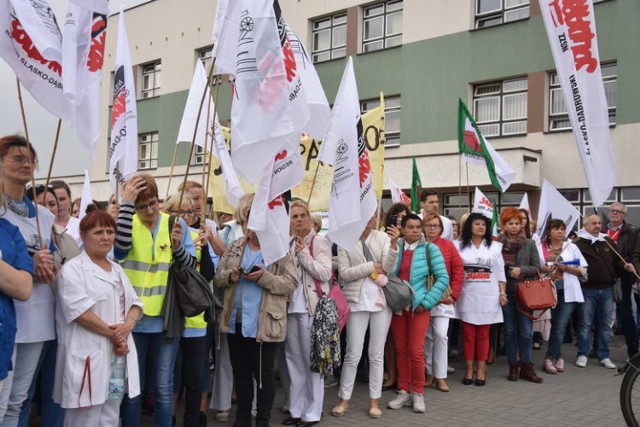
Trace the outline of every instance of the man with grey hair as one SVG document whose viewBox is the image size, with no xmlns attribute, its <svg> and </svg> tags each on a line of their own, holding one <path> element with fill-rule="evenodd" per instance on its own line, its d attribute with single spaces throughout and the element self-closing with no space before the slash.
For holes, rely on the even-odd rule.
<svg viewBox="0 0 640 427">
<path fill-rule="evenodd" d="M 591 346 L 591 331 L 594 325 L 597 336 L 597 355 L 601 366 L 610 369 L 615 369 L 616 367 L 609 357 L 609 344 L 611 337 L 611 328 L 610 323 L 613 311 L 613 285 L 617 276 L 624 271 L 635 273 L 634 264 L 622 261 L 615 253 L 617 244 L 605 234 L 601 234 L 602 221 L 598 215 L 590 215 L 584 219 L 583 228 L 578 231 L 575 243 L 585 258 L 588 265 L 587 272 L 588 278 L 586 282 L 582 283 L 582 290 L 584 297 L 584 302 L 581 306 L 582 317 L 578 333 L 578 356 L 575 364 L 579 367 L 586 367 L 588 354 Z"/>
<path fill-rule="evenodd" d="M 633 288 L 635 286 L 636 276 L 628 271 L 621 271 L 618 280 L 620 280 L 622 295 L 621 301 L 617 301 L 617 309 L 619 324 L 624 335 L 627 347 L 627 352 L 629 357 L 635 355 L 639 349 L 638 341 L 639 337 L 632 306 Z M 616 201 L 609 207 L 608 220 L 606 231 L 607 235 L 617 244 L 618 251 L 627 262 L 632 262 L 637 243 L 638 229 L 632 225 L 626 222 L 627 209 L 625 205 Z"/>
</svg>

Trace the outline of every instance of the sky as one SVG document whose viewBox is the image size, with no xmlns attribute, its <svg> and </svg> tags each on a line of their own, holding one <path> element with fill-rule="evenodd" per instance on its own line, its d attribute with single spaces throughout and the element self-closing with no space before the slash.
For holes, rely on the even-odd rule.
<svg viewBox="0 0 640 427">
<path fill-rule="evenodd" d="M 22 91 L 29 138 L 34 145 L 38 154 L 39 162 L 39 167 L 36 173 L 36 178 L 46 178 L 53 150 L 58 119 L 49 113 L 37 104 L 24 88 Z M 18 133 L 25 135 L 23 120 L 21 116 L 15 75 L 12 69 L 0 58 L 0 94 L 2 101 L 0 105 L 0 135 L 5 135 Z M 78 142 L 72 130 L 63 124 L 53 165 L 52 176 L 82 175 L 84 170 L 89 168 L 90 162 L 90 154 Z M 54 11 L 59 23 L 63 22 L 64 15 L 68 4 L 68 0 L 49 0 L 50 6 Z M 109 5 L 111 13 L 117 12 L 122 4 L 126 8 L 151 0 L 110 0 Z"/>
</svg>

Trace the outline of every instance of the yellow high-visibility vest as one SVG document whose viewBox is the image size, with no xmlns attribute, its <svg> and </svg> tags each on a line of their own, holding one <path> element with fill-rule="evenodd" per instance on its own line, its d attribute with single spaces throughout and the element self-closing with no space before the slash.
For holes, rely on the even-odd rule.
<svg viewBox="0 0 640 427">
<path fill-rule="evenodd" d="M 168 281 L 168 272 L 172 257 L 171 243 L 169 229 L 169 215 L 160 212 L 158 231 L 154 242 L 152 233 L 140 220 L 137 214 L 133 216 L 132 227 L 132 246 L 127 255 L 121 262 L 122 268 L 131 282 L 136 293 L 144 305 L 144 314 L 150 316 L 160 316 L 166 292 Z"/>
</svg>

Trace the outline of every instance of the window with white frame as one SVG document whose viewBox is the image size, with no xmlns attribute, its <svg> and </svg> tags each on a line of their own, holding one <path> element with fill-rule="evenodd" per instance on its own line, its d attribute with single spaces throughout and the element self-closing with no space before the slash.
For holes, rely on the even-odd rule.
<svg viewBox="0 0 640 427">
<path fill-rule="evenodd" d="M 197 52 L 197 56 L 202 62 L 206 72 L 208 75 L 212 62 L 212 46 L 207 46 L 209 47 L 202 48 L 196 51 Z"/>
<path fill-rule="evenodd" d="M 142 74 L 141 97 L 143 99 L 154 97 L 160 95 L 160 90 L 161 62 L 159 61 L 141 65 Z"/>
<path fill-rule="evenodd" d="M 474 113 L 477 124 L 483 136 L 488 137 L 519 135 L 527 134 L 527 111 L 528 81 L 526 77 L 481 84 L 474 86 Z"/>
<path fill-rule="evenodd" d="M 370 6 L 364 8 L 363 19 L 362 52 L 370 52 L 401 45 L 402 44 L 403 24 L 403 1 L 388 1 Z"/>
<path fill-rule="evenodd" d="M 476 0 L 475 17 L 475 28 L 483 28 L 498 25 L 509 22 L 526 19 L 530 16 L 530 0 Z"/>
<path fill-rule="evenodd" d="M 549 78 L 549 131 L 571 130 L 571 126 L 568 113 L 563 96 L 559 78 L 556 72 L 552 72 Z M 610 125 L 615 125 L 616 121 L 617 83 L 617 63 L 605 64 L 601 66 L 603 82 L 607 104 Z"/>
<path fill-rule="evenodd" d="M 385 109 L 385 147 L 392 147 L 400 145 L 401 101 L 401 96 L 384 97 Z M 364 101 L 361 104 L 361 110 L 363 114 L 381 105 L 379 99 Z"/>
<path fill-rule="evenodd" d="M 139 160 L 138 169 L 140 170 L 157 169 L 158 149 L 158 144 L 159 136 L 158 132 L 153 132 L 149 133 L 139 134 Z"/>
<path fill-rule="evenodd" d="M 312 61 L 315 63 L 326 61 L 346 56 L 346 44 L 347 18 L 346 14 L 340 14 L 319 19 L 312 21 Z"/>
<path fill-rule="evenodd" d="M 203 165 L 205 161 L 205 150 L 202 146 L 196 145 L 193 152 L 191 162 L 192 165 Z M 210 141 L 206 143 L 210 145 Z"/>
</svg>

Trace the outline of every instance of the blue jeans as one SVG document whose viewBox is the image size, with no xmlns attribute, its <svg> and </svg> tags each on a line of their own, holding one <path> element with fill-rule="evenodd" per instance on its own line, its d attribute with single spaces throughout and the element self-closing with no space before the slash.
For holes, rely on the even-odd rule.
<svg viewBox="0 0 640 427">
<path fill-rule="evenodd" d="M 173 411 L 173 381 L 174 367 L 179 339 L 166 339 L 164 333 L 132 333 L 135 342 L 138 358 L 141 391 L 145 390 L 145 375 L 147 371 L 146 366 L 147 362 L 151 364 L 150 383 L 146 390 L 152 392 L 155 399 L 154 414 L 154 427 L 171 427 Z M 122 427 L 140 427 L 142 395 L 132 398 L 124 397 L 121 408 Z"/>
<path fill-rule="evenodd" d="M 507 357 L 509 364 L 515 364 L 518 360 L 518 352 L 520 362 L 527 364 L 531 362 L 532 343 L 533 331 L 533 321 L 521 313 L 516 308 L 516 296 L 514 291 L 507 290 L 508 303 L 502 307 L 504 320 L 504 331 L 505 335 L 504 342 Z"/>
<path fill-rule="evenodd" d="M 551 328 L 546 358 L 555 359 L 561 357 L 561 349 L 564 339 L 567 327 L 570 320 L 575 309 L 578 304 L 577 302 L 565 302 L 564 293 L 564 289 L 557 289 L 557 306 L 551 310 Z"/>
<path fill-rule="evenodd" d="M 610 323 L 612 319 L 613 307 L 613 292 L 611 288 L 599 290 L 595 289 L 583 288 L 583 293 L 585 301 L 582 305 L 581 309 L 582 317 L 578 337 L 578 355 L 588 355 L 591 345 L 591 329 L 595 325 L 597 337 L 597 356 L 600 361 L 609 357 L 609 344 L 612 333 Z"/>
</svg>

